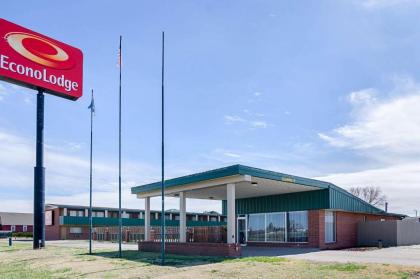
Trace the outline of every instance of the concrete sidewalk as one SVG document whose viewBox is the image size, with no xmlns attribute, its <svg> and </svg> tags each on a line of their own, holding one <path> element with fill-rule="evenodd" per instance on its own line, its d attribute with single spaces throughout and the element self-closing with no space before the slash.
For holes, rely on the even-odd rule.
<svg viewBox="0 0 420 279">
<path fill-rule="evenodd" d="M 325 262 L 336 262 L 345 263 L 349 262 L 360 263 L 371 263 L 392 264 L 412 266 L 420 266 L 420 245 L 415 245 L 411 246 L 407 246 L 393 247 L 373 250 L 363 251 L 335 250 L 321 251 L 297 254 L 285 255 L 285 257 L 293 259 L 301 259 Z"/>
</svg>

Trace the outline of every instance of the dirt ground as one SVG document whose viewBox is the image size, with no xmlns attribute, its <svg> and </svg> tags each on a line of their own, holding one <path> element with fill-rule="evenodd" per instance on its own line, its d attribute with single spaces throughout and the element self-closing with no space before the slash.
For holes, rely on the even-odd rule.
<svg viewBox="0 0 420 279">
<path fill-rule="evenodd" d="M 94 255 L 88 255 L 85 248 L 49 245 L 46 249 L 35 251 L 31 250 L 31 243 L 15 243 L 11 249 L 5 241 L 0 241 L 0 278 L 192 278 L 196 279 L 215 278 L 420 278 L 420 268 L 385 264 L 320 263 L 315 261 L 298 260 L 279 257 L 252 257 L 237 259 L 232 259 L 209 257 L 188 257 L 168 255 L 165 267 L 160 265 L 159 255 L 154 253 L 140 253 L 134 250 L 124 250 L 122 259 L 118 258 L 115 249 L 103 248 L 97 248 Z"/>
</svg>

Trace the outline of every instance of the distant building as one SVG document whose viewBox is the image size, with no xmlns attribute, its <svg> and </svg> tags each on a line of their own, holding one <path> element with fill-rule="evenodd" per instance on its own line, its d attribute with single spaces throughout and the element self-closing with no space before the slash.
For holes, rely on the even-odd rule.
<svg viewBox="0 0 420 279">
<path fill-rule="evenodd" d="M 29 213 L 22 213 L 4 212 L 0 212 L 0 231 L 23 232 L 32 232 L 33 230 L 33 214 Z"/>
<path fill-rule="evenodd" d="M 45 220 L 46 240 L 86 239 L 89 237 L 89 207 L 85 206 L 73 205 L 47 204 L 45 209 L 46 213 Z M 93 207 L 92 213 L 94 230 L 93 233 L 94 240 L 107 240 L 116 241 L 118 236 L 118 208 L 100 207 Z M 144 210 L 122 208 L 123 233 L 124 241 L 136 241 L 144 239 L 144 222 L 145 214 Z M 192 227 L 220 227 L 226 225 L 226 217 L 216 212 L 204 213 L 197 213 L 189 212 L 187 215 L 187 226 Z M 175 236 L 179 227 L 179 210 L 173 209 L 168 209 L 165 214 L 165 218 L 169 233 L 167 237 Z M 150 211 L 150 224 L 154 229 L 157 239 L 159 232 L 159 227 L 161 223 L 161 211 Z"/>
</svg>

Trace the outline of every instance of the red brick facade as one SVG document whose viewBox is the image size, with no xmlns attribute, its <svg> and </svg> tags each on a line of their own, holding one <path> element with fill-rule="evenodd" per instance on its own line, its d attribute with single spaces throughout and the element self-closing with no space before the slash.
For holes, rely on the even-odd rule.
<svg viewBox="0 0 420 279">
<path fill-rule="evenodd" d="M 278 243 L 256 242 L 248 242 L 248 244 L 254 246 L 277 247 L 310 247 L 324 249 L 335 249 L 348 248 L 357 246 L 357 223 L 361 221 L 380 221 L 381 219 L 390 220 L 397 220 L 397 217 L 377 215 L 336 211 L 336 242 L 332 243 L 325 243 L 325 210 L 308 210 L 308 243 Z"/>
<path fill-rule="evenodd" d="M 31 225 L 14 225 L 15 227 L 14 232 L 29 232 L 33 232 L 33 226 Z M 2 225 L 1 228 L 1 230 L 8 231 L 12 231 L 12 225 Z M 27 226 L 26 231 L 24 231 L 24 226 Z"/>
<path fill-rule="evenodd" d="M 60 211 L 59 207 L 51 210 L 52 212 L 52 225 L 47 225 L 45 226 L 45 230 L 46 240 L 59 240 L 63 238 L 60 238 L 60 213 L 59 215 Z"/>
</svg>

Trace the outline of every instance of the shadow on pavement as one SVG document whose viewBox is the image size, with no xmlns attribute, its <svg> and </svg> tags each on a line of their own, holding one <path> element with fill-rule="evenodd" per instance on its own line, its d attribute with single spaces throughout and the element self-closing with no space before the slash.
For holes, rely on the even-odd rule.
<svg viewBox="0 0 420 279">
<path fill-rule="evenodd" d="M 242 257 L 269 256 L 267 257 L 278 256 L 288 256 L 292 255 L 305 254 L 320 251 L 319 249 L 315 248 L 299 248 L 277 247 L 260 247 L 246 246 L 241 248 L 242 250 Z"/>
<path fill-rule="evenodd" d="M 227 258 L 221 257 L 190 256 L 186 256 L 178 255 L 167 254 L 165 257 L 165 266 L 178 267 L 183 267 L 203 265 L 208 264 L 221 262 L 227 260 Z M 146 252 L 141 252 L 133 250 L 126 250 L 122 252 L 122 259 L 131 261 L 139 263 L 154 265 L 161 265 L 161 259 L 159 253 Z M 92 255 L 106 258 L 119 259 L 118 252 L 113 251 L 109 252 L 96 252 Z M 89 254 L 81 254 L 84 255 L 89 256 Z"/>
</svg>

